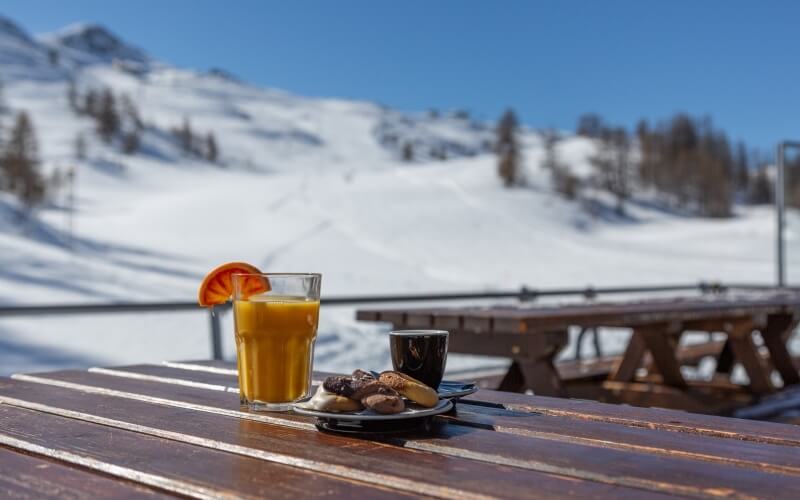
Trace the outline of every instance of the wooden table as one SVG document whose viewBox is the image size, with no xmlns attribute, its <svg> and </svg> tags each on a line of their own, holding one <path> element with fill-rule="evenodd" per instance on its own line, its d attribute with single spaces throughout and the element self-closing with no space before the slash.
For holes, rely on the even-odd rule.
<svg viewBox="0 0 800 500">
<path fill-rule="evenodd" d="M 570 498 L 641 498 L 675 496 L 710 498 L 800 498 L 800 427 L 779 424 L 492 391 L 481 391 L 459 403 L 454 413 L 437 417 L 430 433 L 386 435 L 364 438 L 317 432 L 310 418 L 289 414 L 259 414 L 240 411 L 234 365 L 220 362 L 190 362 L 57 372 L 0 378 L 0 498 L 194 497 L 198 498 L 311 497 Z"/>
<path fill-rule="evenodd" d="M 788 338 L 800 317 L 800 293 L 772 293 L 741 296 L 719 296 L 541 307 L 509 306 L 373 310 L 357 311 L 358 320 L 390 322 L 394 329 L 434 328 L 450 330 L 450 352 L 510 357 L 514 361 L 499 388 L 506 390 L 523 391 L 528 388 L 541 395 L 567 396 L 554 362 L 556 355 L 568 343 L 568 327 L 630 327 L 633 332 L 624 355 L 603 386 L 607 396 L 613 394 L 621 401 L 646 406 L 665 405 L 698 411 L 716 411 L 742 404 L 776 390 L 770 378 L 773 367 L 780 375 L 785 385 L 798 384 L 800 378 L 787 349 Z M 688 331 L 722 332 L 727 334 L 727 341 L 721 352 L 714 384 L 695 384 L 684 380 L 678 358 L 678 348 L 681 335 Z M 736 362 L 741 363 L 750 379 L 746 390 L 730 381 L 731 366 Z M 766 364 L 752 335 L 756 330 L 760 333 L 769 356 Z M 646 354 L 650 357 L 650 372 L 638 378 Z M 715 400 L 719 405 L 708 405 Z"/>
</svg>

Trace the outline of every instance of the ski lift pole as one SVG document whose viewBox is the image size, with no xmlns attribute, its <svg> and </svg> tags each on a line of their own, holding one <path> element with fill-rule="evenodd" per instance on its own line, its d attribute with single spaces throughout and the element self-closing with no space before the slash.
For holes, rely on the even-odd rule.
<svg viewBox="0 0 800 500">
<path fill-rule="evenodd" d="M 785 153 L 787 148 L 796 148 L 800 149 L 800 142 L 790 141 L 783 141 L 778 144 L 777 151 L 777 170 L 775 184 L 775 199 L 777 219 L 776 237 L 777 269 L 777 287 L 783 287 L 786 285 L 784 232 L 785 222 Z"/>
</svg>

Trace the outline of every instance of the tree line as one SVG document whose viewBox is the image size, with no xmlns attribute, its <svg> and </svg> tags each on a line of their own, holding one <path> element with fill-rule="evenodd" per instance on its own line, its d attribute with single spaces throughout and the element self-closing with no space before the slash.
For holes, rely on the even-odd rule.
<svg viewBox="0 0 800 500">
<path fill-rule="evenodd" d="M 715 127 L 709 118 L 697 118 L 681 113 L 668 119 L 652 123 L 642 119 L 631 134 L 626 128 L 607 124 L 598 114 L 585 114 L 578 119 L 576 134 L 595 141 L 595 153 L 589 158 L 594 174 L 579 179 L 557 155 L 556 146 L 561 139 L 554 130 L 546 130 L 541 133 L 542 149 L 541 167 L 550 173 L 554 189 L 570 200 L 580 197 L 583 190 L 604 190 L 614 198 L 617 212 L 624 213 L 626 203 L 636 190 L 650 192 L 664 205 L 710 217 L 730 217 L 735 202 L 768 203 L 773 199 L 773 191 L 765 162 L 751 153 L 742 141 L 733 143 L 722 130 Z M 496 146 L 498 175 L 506 187 L 520 186 L 525 182 L 520 150 L 517 137 L 518 120 L 512 109 L 501 116 L 496 129 Z M 800 158 L 797 158 L 797 168 L 787 168 L 787 201 L 800 207 Z"/>
<path fill-rule="evenodd" d="M 108 87 L 100 89 L 89 88 L 82 94 L 71 80 L 67 90 L 67 99 L 70 107 L 76 114 L 89 117 L 95 120 L 95 130 L 99 138 L 108 144 L 118 144 L 123 153 L 132 155 L 137 153 L 141 146 L 141 139 L 145 126 L 135 103 L 127 94 L 117 95 Z M 204 159 L 212 163 L 218 162 L 219 149 L 215 135 L 210 131 L 203 135 L 196 134 L 192 129 L 189 119 L 185 117 L 181 125 L 170 129 L 170 133 L 178 146 L 186 155 Z M 86 141 L 80 134 L 75 141 L 76 158 L 85 159 L 86 151 Z"/>
</svg>

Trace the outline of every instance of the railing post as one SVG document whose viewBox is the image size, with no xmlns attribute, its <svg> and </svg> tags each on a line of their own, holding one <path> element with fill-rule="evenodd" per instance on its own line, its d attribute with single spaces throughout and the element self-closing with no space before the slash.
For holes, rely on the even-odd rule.
<svg viewBox="0 0 800 500">
<path fill-rule="evenodd" d="M 215 360 L 222 360 L 223 358 L 222 354 L 221 331 L 221 318 L 220 320 L 221 311 L 214 311 L 212 308 L 209 312 L 210 324 L 210 337 L 212 358 Z"/>
</svg>

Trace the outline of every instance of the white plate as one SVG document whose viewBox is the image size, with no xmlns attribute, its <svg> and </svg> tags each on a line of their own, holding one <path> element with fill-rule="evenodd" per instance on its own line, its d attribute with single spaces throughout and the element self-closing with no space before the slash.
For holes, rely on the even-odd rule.
<svg viewBox="0 0 800 500">
<path fill-rule="evenodd" d="M 366 409 L 356 412 L 327 412 L 315 410 L 305 406 L 307 400 L 293 405 L 293 409 L 294 413 L 302 415 L 328 419 L 335 419 L 341 421 L 385 421 L 402 420 L 418 418 L 436 415 L 447 412 L 453 407 L 453 403 L 448 399 L 443 399 L 438 402 L 437 406 L 430 408 L 425 408 L 415 404 L 407 402 L 405 411 L 399 413 L 387 415 L 379 414 L 371 410 Z"/>
</svg>

